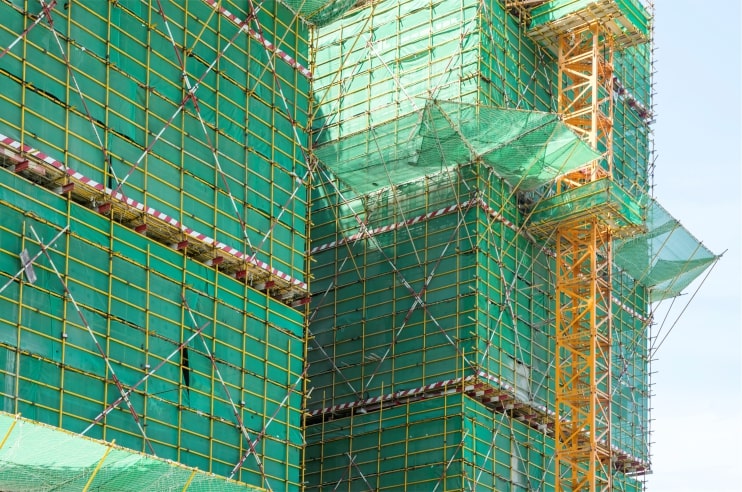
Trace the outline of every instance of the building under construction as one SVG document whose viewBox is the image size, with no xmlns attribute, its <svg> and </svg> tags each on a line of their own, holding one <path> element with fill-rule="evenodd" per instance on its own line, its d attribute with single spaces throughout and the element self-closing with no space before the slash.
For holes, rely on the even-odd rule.
<svg viewBox="0 0 742 492">
<path fill-rule="evenodd" d="M 661 301 L 675 298 L 717 259 L 652 198 L 652 5 L 640 0 L 288 0 L 258 4 L 233 0 L 128 0 L 108 1 L 1 0 L 0 37 L 0 313 L 0 490 L 40 490 L 642 490 L 649 468 L 652 314 Z"/>
</svg>

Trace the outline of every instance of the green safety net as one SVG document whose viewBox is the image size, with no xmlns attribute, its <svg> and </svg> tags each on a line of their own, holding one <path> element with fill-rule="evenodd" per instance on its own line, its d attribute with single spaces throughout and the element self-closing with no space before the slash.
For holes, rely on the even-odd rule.
<svg viewBox="0 0 742 492">
<path fill-rule="evenodd" d="M 533 29 L 545 24 L 559 20 L 572 15 L 580 15 L 583 19 L 591 20 L 590 14 L 594 13 L 601 16 L 611 12 L 624 29 L 636 29 L 644 35 L 648 35 L 649 31 L 650 16 L 647 11 L 638 0 L 550 0 L 531 10 L 531 23 L 529 27 Z"/>
<path fill-rule="evenodd" d="M 646 233 L 614 242 L 614 262 L 641 284 L 651 289 L 651 301 L 657 301 L 678 295 L 711 264 L 718 258 L 692 235 L 656 201 L 652 200 L 647 208 L 646 219 Z"/>
<path fill-rule="evenodd" d="M 317 26 L 324 26 L 341 17 L 352 7 L 359 1 L 357 0 L 282 0 L 282 2 L 304 19 L 309 22 Z"/>
<path fill-rule="evenodd" d="M 614 241 L 614 263 L 642 285 L 651 289 L 651 301 L 657 301 L 678 295 L 714 261 L 718 258 L 689 233 L 685 228 L 654 200 L 643 197 L 636 199 L 632 197 L 613 181 L 605 178 L 539 201 L 529 217 L 529 231 L 538 236 L 548 236 L 561 224 L 582 218 L 596 217 L 613 228 L 622 237 Z"/>
<path fill-rule="evenodd" d="M 145 491 L 174 490 L 194 492 L 201 491 L 257 491 L 264 490 L 209 473 L 106 443 L 0 412 L 0 474 L 0 490 L 25 491 L 53 490 L 61 492 L 86 490 L 105 491 Z"/>
<path fill-rule="evenodd" d="M 643 214 L 641 202 L 636 200 L 611 179 L 605 178 L 572 189 L 565 192 L 539 201 L 530 215 L 529 229 L 536 235 L 549 235 L 560 224 L 582 218 L 595 217 L 606 223 L 611 225 L 614 230 L 637 230 L 642 226 Z"/>
<path fill-rule="evenodd" d="M 579 168 L 600 156 L 586 144 L 552 113 L 497 108 L 449 101 L 428 101 L 423 110 L 374 127 L 368 130 L 319 146 L 315 151 L 315 156 L 360 195 L 377 189 L 407 182 L 465 163 L 478 161 L 490 166 L 514 189 L 521 191 L 531 191 L 554 180 L 558 176 Z"/>
</svg>

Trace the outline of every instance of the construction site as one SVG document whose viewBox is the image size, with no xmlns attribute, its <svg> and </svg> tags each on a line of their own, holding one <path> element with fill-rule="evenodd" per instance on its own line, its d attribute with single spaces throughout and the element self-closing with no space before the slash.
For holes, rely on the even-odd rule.
<svg viewBox="0 0 742 492">
<path fill-rule="evenodd" d="M 653 6 L 648 0 L 249 0 L 69 0 L 0 0 L 0 327 L 0 490 L 532 491 L 644 491 L 651 468 L 651 368 L 656 308 L 677 298 L 719 259 L 654 199 Z"/>
</svg>

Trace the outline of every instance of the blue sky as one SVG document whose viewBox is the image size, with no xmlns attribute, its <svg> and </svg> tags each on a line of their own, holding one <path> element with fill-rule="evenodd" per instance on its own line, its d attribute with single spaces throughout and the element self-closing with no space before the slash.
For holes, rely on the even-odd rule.
<svg viewBox="0 0 742 492">
<path fill-rule="evenodd" d="M 742 405 L 740 315 L 740 153 L 740 57 L 740 0 L 656 0 L 656 110 L 655 139 L 658 157 L 655 175 L 656 195 L 661 204 L 714 252 L 727 251 L 658 352 L 654 363 L 653 434 L 653 474 L 648 477 L 649 491 L 742 491 L 742 458 L 740 452 Z M 687 301 L 689 294 L 676 301 L 675 316 Z M 687 290 L 691 295 L 697 286 L 697 282 Z"/>
</svg>

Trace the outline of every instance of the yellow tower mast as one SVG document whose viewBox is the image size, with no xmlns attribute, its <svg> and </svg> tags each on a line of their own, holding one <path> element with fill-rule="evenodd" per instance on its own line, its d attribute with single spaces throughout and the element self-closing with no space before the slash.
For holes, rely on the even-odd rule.
<svg viewBox="0 0 742 492">
<path fill-rule="evenodd" d="M 611 246 L 613 230 L 597 217 L 585 217 L 562 223 L 556 229 L 556 414 L 555 430 L 556 452 L 556 490 L 579 490 L 602 491 L 611 489 L 611 449 L 610 445 L 611 409 L 610 397 L 611 373 L 611 275 L 612 267 Z M 606 177 L 611 177 L 612 169 L 613 86 L 612 43 L 599 23 L 592 23 L 572 32 L 560 35 L 558 41 L 558 110 L 566 124 L 604 155 L 583 170 L 564 176 L 557 184 L 560 192 Z"/>
<path fill-rule="evenodd" d="M 615 234 L 625 234 L 634 226 L 609 206 L 584 207 L 552 223 L 555 227 L 556 276 L 555 383 L 555 491 L 604 491 L 612 489 L 611 413 L 612 241 Z M 601 157 L 584 168 L 561 177 L 557 183 L 557 195 L 601 180 L 606 183 L 605 190 L 612 194 L 613 150 L 613 54 L 617 43 L 623 48 L 646 41 L 646 35 L 627 19 L 625 9 L 638 7 L 623 0 L 597 0 L 590 2 L 520 0 L 506 2 L 527 25 L 532 21 L 531 14 L 547 19 L 530 26 L 528 35 L 545 45 L 557 56 L 558 74 L 558 111 L 567 125 L 600 153 Z"/>
</svg>

